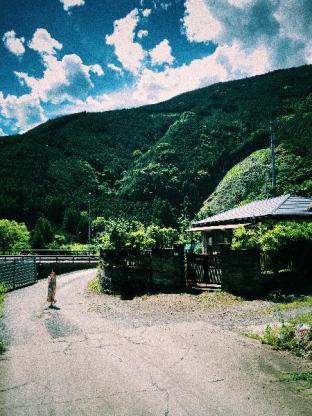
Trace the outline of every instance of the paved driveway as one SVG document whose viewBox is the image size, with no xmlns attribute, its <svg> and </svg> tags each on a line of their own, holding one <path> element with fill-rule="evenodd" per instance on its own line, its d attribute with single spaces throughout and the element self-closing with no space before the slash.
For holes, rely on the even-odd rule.
<svg viewBox="0 0 312 416">
<path fill-rule="evenodd" d="M 6 303 L 6 337 L 9 343 L 9 350 L 0 359 L 0 416 L 78 415 L 177 416 L 252 416 L 312 416 L 312 397 L 303 392 L 299 394 L 287 384 L 279 381 L 281 372 L 298 370 L 299 361 L 263 346 L 236 333 L 224 329 L 205 318 L 199 319 L 183 313 L 175 319 L 159 320 L 156 313 L 144 321 L 144 309 L 138 311 L 139 317 L 117 313 L 114 309 L 114 298 L 109 298 L 106 305 L 100 297 L 86 294 L 85 289 L 88 280 L 94 276 L 94 269 L 64 275 L 59 278 L 57 297 L 60 311 L 46 309 L 46 282 L 42 281 L 37 284 L 9 294 Z"/>
</svg>

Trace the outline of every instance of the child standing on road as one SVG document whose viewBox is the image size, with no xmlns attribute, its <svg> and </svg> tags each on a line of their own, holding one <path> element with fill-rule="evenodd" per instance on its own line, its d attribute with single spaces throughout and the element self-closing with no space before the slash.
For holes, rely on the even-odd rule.
<svg viewBox="0 0 312 416">
<path fill-rule="evenodd" d="M 48 291 L 47 302 L 51 303 L 50 304 L 49 308 L 53 308 L 53 304 L 56 303 L 55 295 L 56 293 L 56 274 L 54 270 L 52 270 L 50 275 L 48 277 Z"/>
</svg>

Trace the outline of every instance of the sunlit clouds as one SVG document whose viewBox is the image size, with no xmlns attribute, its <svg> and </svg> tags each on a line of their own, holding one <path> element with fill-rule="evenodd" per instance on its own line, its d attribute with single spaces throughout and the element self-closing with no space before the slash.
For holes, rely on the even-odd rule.
<svg viewBox="0 0 312 416">
<path fill-rule="evenodd" d="M 97 14 L 106 16 L 110 6 L 107 1 L 69 0 L 51 0 L 58 4 L 59 12 L 68 22 L 67 33 L 74 29 L 76 42 L 69 43 L 56 21 L 51 29 L 42 24 L 26 34 L 12 22 L 1 34 L 3 59 L 11 59 L 9 79 L 15 92 L 10 93 L 8 87 L 0 93 L 0 134 L 25 131 L 52 116 L 78 111 L 101 111 L 119 108 L 124 108 L 162 101 L 184 92 L 219 82 L 251 76 L 278 69 L 312 63 L 312 2 L 308 0 L 185 0 L 180 2 L 152 0 L 122 1 L 123 11 L 111 12 L 111 18 L 94 33 L 92 21 L 79 24 L 80 20 L 74 20 L 80 11 L 90 11 L 97 5 Z M 88 23 L 90 32 L 82 32 Z M 29 7 L 29 13 L 36 13 L 35 8 Z"/>
</svg>

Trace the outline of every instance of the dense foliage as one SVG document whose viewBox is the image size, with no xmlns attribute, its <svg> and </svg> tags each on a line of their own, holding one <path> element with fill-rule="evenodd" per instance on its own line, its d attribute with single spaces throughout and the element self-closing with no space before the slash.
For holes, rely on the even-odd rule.
<svg viewBox="0 0 312 416">
<path fill-rule="evenodd" d="M 232 246 L 235 249 L 248 249 L 257 248 L 263 251 L 269 251 L 280 252 L 286 248 L 290 251 L 300 251 L 302 246 L 310 243 L 312 248 L 312 223 L 288 222 L 279 222 L 273 226 L 268 224 L 260 224 L 252 228 L 246 228 L 242 226 L 234 230 Z"/>
<path fill-rule="evenodd" d="M 310 197 L 312 193 L 312 97 L 310 96 L 297 104 L 290 115 L 280 117 L 274 127 L 275 139 L 278 145 L 276 149 L 276 195 L 293 194 Z M 264 199 L 270 197 L 272 192 L 271 183 L 271 149 L 264 149 L 255 152 L 230 169 L 214 191 L 204 203 L 198 215 L 199 219 L 257 199 Z"/>
<path fill-rule="evenodd" d="M 145 225 L 153 223 L 161 228 L 179 228 L 193 218 L 207 198 L 230 169 L 250 155 L 244 162 L 247 166 L 238 165 L 226 180 L 231 179 L 226 187 L 213 194 L 213 201 L 205 212 L 213 212 L 269 194 L 268 175 L 269 153 L 265 150 L 261 153 L 251 153 L 269 146 L 269 119 L 280 121 L 275 129 L 278 148 L 278 192 L 311 193 L 311 126 L 312 120 L 311 113 L 312 87 L 306 82 L 312 75 L 312 66 L 304 66 L 242 80 L 218 84 L 178 96 L 164 103 L 135 109 L 92 114 L 80 113 L 50 121 L 20 136 L 0 138 L 0 217 L 25 222 L 33 232 L 31 240 L 39 246 L 87 242 L 87 227 L 88 193 L 92 193 L 91 205 L 92 217 L 119 218 L 120 222 L 139 221 Z M 46 223 L 44 227 L 40 218 L 47 219 L 53 230 L 52 240 Z M 233 179 L 240 177 L 239 186 Z"/>
<path fill-rule="evenodd" d="M 312 223 L 288 222 L 280 222 L 274 225 L 266 224 L 260 224 L 252 228 L 246 228 L 242 226 L 238 228 L 234 231 L 234 235 L 232 243 L 232 248 L 237 249 L 259 249 L 264 252 L 268 252 L 271 258 L 273 269 L 277 272 L 280 268 L 282 269 L 290 267 L 300 272 L 302 277 L 308 275 L 310 270 L 309 263 L 309 258 L 312 248 Z"/>
<path fill-rule="evenodd" d="M 169 228 L 161 227 L 152 223 L 146 227 L 141 223 L 137 221 L 113 220 L 106 220 L 102 217 L 98 217 L 93 223 L 95 235 L 95 241 L 97 246 L 108 249 L 112 249 L 135 248 L 142 249 L 163 248 L 170 247 L 179 241 L 178 231 L 170 227 Z"/>
<path fill-rule="evenodd" d="M 30 248 L 30 234 L 25 224 L 14 221 L 7 220 L 3 218 L 0 222 L 0 244 L 1 250 L 14 250 L 18 251 L 18 250 Z"/>
</svg>

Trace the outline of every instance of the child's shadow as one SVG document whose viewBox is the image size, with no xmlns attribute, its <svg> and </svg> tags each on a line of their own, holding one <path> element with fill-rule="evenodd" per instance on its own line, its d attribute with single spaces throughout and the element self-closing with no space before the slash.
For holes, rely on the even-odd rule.
<svg viewBox="0 0 312 416">
<path fill-rule="evenodd" d="M 53 305 L 51 305 L 47 308 L 49 309 L 60 310 L 61 308 L 57 306 Z"/>
</svg>

